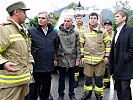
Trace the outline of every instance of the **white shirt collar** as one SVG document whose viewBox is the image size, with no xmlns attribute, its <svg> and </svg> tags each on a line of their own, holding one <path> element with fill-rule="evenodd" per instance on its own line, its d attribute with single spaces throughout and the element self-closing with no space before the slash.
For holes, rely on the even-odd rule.
<svg viewBox="0 0 133 100">
<path fill-rule="evenodd" d="M 122 25 L 117 27 L 117 32 L 119 33 L 125 24 L 126 23 L 122 24 Z"/>
<path fill-rule="evenodd" d="M 117 27 L 116 31 L 117 29 L 117 33 L 115 37 L 115 43 L 116 43 L 119 36 L 121 30 L 125 24 L 125 23 L 121 25 L 122 26 Z"/>
<path fill-rule="evenodd" d="M 46 35 L 48 31 L 48 26 L 45 31 L 44 28 L 41 27 L 45 35 Z"/>
</svg>

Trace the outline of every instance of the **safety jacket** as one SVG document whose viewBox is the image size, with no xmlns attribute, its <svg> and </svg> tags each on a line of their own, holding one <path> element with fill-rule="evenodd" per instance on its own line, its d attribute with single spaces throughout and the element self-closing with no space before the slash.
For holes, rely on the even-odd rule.
<svg viewBox="0 0 133 100">
<path fill-rule="evenodd" d="M 16 86 L 30 83 L 32 78 L 32 74 L 31 76 L 32 70 L 32 66 L 31 62 L 33 62 L 33 59 L 30 52 L 30 39 L 28 34 L 26 30 L 21 26 L 12 20 L 10 19 L 8 19 L 8 22 L 0 26 L 0 64 L 2 64 L 8 61 L 17 64 L 17 65 L 12 67 L 17 68 L 19 68 L 20 69 L 16 72 L 9 72 L 5 70 L 0 70 L 0 89 L 3 88 L 15 87 Z"/>
<path fill-rule="evenodd" d="M 105 56 L 109 57 L 107 56 L 109 56 L 110 48 L 110 37 L 107 32 L 106 30 L 101 27 L 100 26 L 100 30 L 98 26 L 95 28 L 93 28 L 89 25 L 87 29 L 84 30 L 81 34 L 80 40 L 81 46 L 81 53 L 82 57 L 84 57 L 85 62 L 92 65 L 95 65 L 100 63 L 103 62 Z"/>
<path fill-rule="evenodd" d="M 75 26 L 75 30 L 79 33 L 79 37 L 80 35 L 84 30 L 85 29 L 88 27 L 82 24 L 80 27 L 77 23 Z"/>
<path fill-rule="evenodd" d="M 109 36 L 110 34 L 111 42 L 112 40 L 114 35 L 114 31 L 112 30 L 110 31 L 108 31 Z"/>
</svg>

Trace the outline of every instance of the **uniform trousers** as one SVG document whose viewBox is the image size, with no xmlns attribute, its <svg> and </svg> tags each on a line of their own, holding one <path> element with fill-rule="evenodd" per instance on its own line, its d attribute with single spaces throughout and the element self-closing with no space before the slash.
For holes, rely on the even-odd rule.
<svg viewBox="0 0 133 100">
<path fill-rule="evenodd" d="M 47 100 L 49 96 L 50 92 L 51 84 L 51 72 L 33 72 L 33 78 L 34 76 L 35 83 L 37 90 L 37 95 L 41 97 L 39 98 L 42 100 Z"/>
<path fill-rule="evenodd" d="M 132 100 L 131 91 L 131 87 L 130 86 L 131 80 L 121 80 L 115 79 L 115 83 L 116 87 L 118 100 Z"/>
<path fill-rule="evenodd" d="M 22 85 L 14 87 L 0 89 L 0 100 L 25 100 L 25 96 L 28 94 L 29 90 L 29 88 L 27 87 L 29 87 L 27 83 L 26 85 Z"/>
<path fill-rule="evenodd" d="M 101 88 L 103 92 L 103 79 L 104 72 L 105 70 L 103 64 L 104 63 L 101 63 L 96 65 L 85 64 L 84 67 L 85 81 L 85 87 L 88 87 L 97 86 L 99 90 L 98 90 L 97 94 L 101 96 L 104 95 L 102 94 L 104 93 L 100 91 L 100 87 Z M 93 81 L 93 78 L 95 78 L 95 82 L 94 80 L 95 83 L 91 82 Z M 89 90 L 85 89 L 85 92 Z"/>
</svg>

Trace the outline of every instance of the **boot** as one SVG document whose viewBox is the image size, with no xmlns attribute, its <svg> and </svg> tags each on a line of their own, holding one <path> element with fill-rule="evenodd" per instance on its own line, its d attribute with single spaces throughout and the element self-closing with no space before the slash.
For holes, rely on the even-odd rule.
<svg viewBox="0 0 133 100">
<path fill-rule="evenodd" d="M 77 88 L 79 81 L 79 77 L 77 76 L 75 76 L 75 81 L 74 88 Z"/>
<path fill-rule="evenodd" d="M 91 98 L 92 91 L 88 91 L 90 92 L 84 92 L 83 97 L 82 96 L 81 100 L 86 100 L 90 98 Z"/>
<path fill-rule="evenodd" d="M 102 96 L 96 96 L 96 100 L 102 100 Z"/>
<path fill-rule="evenodd" d="M 110 82 L 105 82 L 104 85 L 105 88 L 110 88 Z"/>
<path fill-rule="evenodd" d="M 97 100 L 102 100 L 103 95 L 102 97 L 101 94 L 95 93 L 96 99 Z"/>
<path fill-rule="evenodd" d="M 53 98 L 51 94 L 50 92 L 48 100 L 53 100 Z"/>
<path fill-rule="evenodd" d="M 59 96 L 58 100 L 64 100 L 64 96 Z"/>
<path fill-rule="evenodd" d="M 77 100 L 75 97 L 75 95 L 71 95 L 73 96 L 69 96 L 70 100 Z"/>
</svg>

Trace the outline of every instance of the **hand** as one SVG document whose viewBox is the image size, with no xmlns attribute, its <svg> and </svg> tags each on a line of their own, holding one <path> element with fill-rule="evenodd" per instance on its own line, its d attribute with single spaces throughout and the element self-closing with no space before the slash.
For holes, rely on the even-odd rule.
<svg viewBox="0 0 133 100">
<path fill-rule="evenodd" d="M 14 68 L 12 67 L 17 65 L 16 64 L 11 62 L 6 62 L 3 66 L 5 70 L 6 70 L 10 72 L 15 72 L 19 70 L 19 68 Z"/>
<path fill-rule="evenodd" d="M 79 61 L 76 61 L 76 66 L 79 66 Z"/>
<path fill-rule="evenodd" d="M 57 62 L 58 61 L 54 60 L 54 66 L 57 66 Z"/>
<path fill-rule="evenodd" d="M 107 65 L 109 64 L 109 59 L 110 58 L 106 57 L 104 59 L 104 64 Z"/>
<path fill-rule="evenodd" d="M 83 57 L 80 61 L 82 63 L 80 64 L 85 64 L 85 61 Z"/>
</svg>

